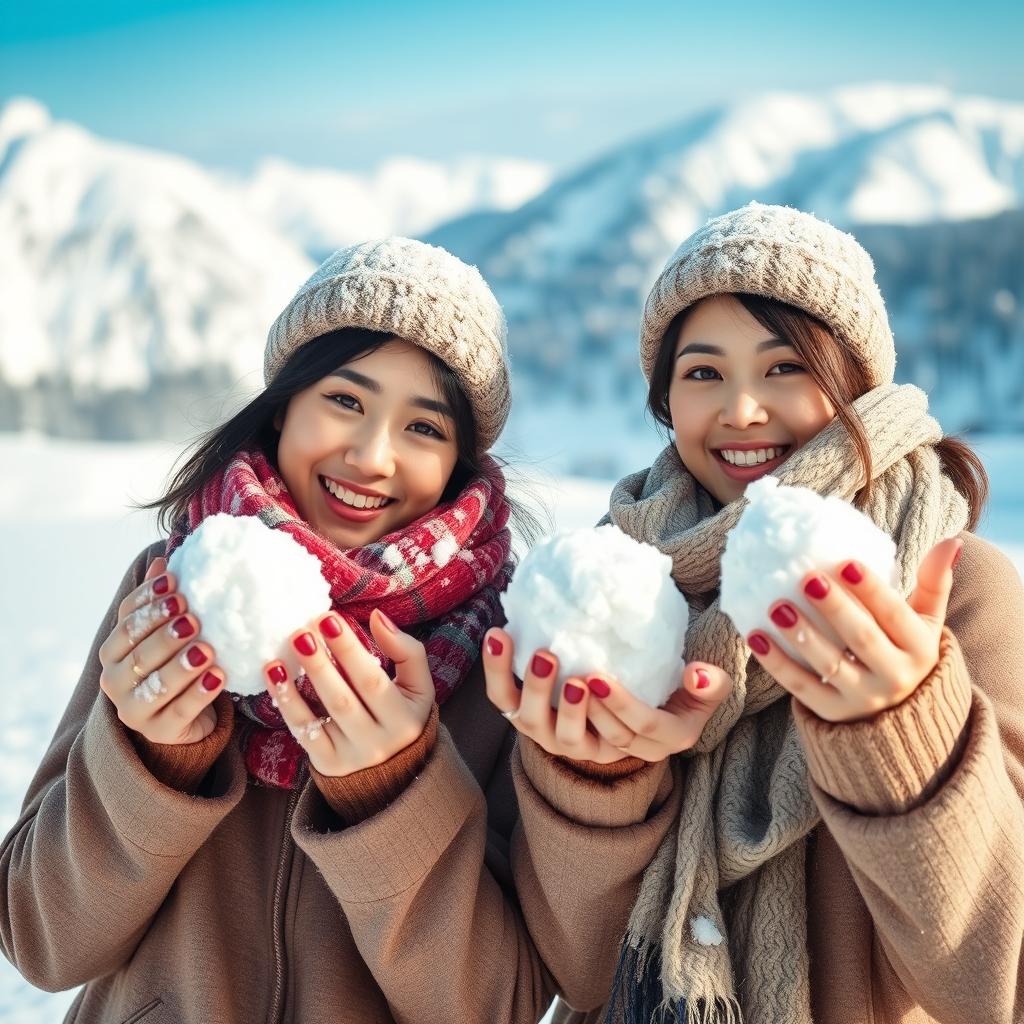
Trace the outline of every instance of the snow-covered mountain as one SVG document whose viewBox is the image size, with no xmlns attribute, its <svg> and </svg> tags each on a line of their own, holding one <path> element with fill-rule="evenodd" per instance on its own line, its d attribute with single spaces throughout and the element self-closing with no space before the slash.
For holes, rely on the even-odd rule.
<svg viewBox="0 0 1024 1024">
<path fill-rule="evenodd" d="M 396 159 L 365 176 L 266 163 L 248 181 L 227 180 L 180 158 L 98 140 L 74 125 L 56 122 L 32 102 L 10 103 L 0 115 L 0 429 L 31 425 L 56 433 L 92 436 L 173 437 L 196 400 L 238 380 L 256 387 L 264 330 L 323 250 L 354 239 L 393 231 L 421 235 L 434 218 L 462 213 L 426 235 L 480 267 L 507 309 L 517 394 L 509 438 L 559 471 L 611 476 L 639 460 L 655 443 L 641 416 L 643 388 L 636 361 L 636 329 L 645 292 L 673 247 L 708 217 L 753 199 L 796 205 L 856 231 L 874 256 L 900 344 L 900 372 L 926 385 L 947 428 L 1024 429 L 1024 104 L 960 97 L 940 88 L 872 85 L 839 89 L 822 96 L 772 94 L 716 108 L 612 150 L 544 188 L 545 169 L 515 161 L 432 163 Z"/>
</svg>

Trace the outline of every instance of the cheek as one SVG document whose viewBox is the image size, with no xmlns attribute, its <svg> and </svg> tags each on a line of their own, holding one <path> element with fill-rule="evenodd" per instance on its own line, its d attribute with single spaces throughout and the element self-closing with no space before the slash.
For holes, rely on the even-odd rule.
<svg viewBox="0 0 1024 1024">
<path fill-rule="evenodd" d="M 835 418 L 835 410 L 826 397 L 816 387 L 812 387 L 796 401 L 788 404 L 787 413 L 791 429 L 802 444 L 819 433 Z"/>
</svg>

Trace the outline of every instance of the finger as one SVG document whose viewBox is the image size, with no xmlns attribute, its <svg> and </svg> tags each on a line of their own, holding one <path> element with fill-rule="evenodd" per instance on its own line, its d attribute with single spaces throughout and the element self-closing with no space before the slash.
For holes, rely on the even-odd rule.
<svg viewBox="0 0 1024 1024">
<path fill-rule="evenodd" d="M 747 641 L 756 659 L 779 684 L 822 719 L 833 720 L 838 717 L 843 708 L 843 703 L 838 691 L 831 684 L 823 683 L 821 678 L 801 666 L 763 632 L 756 631 L 748 636 Z"/>
<path fill-rule="evenodd" d="M 516 724 L 520 728 L 527 731 L 544 746 L 542 739 L 553 742 L 554 724 L 554 713 L 552 705 L 552 695 L 558 681 L 558 659 L 548 651 L 537 650 L 531 658 L 524 677 Z"/>
<path fill-rule="evenodd" d="M 732 692 L 733 680 L 729 673 L 712 663 L 692 662 L 685 666 L 681 687 L 674 692 L 662 706 L 663 710 L 678 717 L 685 727 L 684 735 L 689 741 L 682 749 L 689 749 L 699 738 L 708 720 Z"/>
<path fill-rule="evenodd" d="M 375 609 L 369 620 L 370 630 L 382 653 L 395 664 L 395 678 L 393 684 L 389 679 L 388 692 L 395 693 L 397 688 L 413 699 L 415 703 L 429 705 L 433 703 L 436 693 L 424 645 L 421 641 L 399 629 L 391 619 L 379 609 Z"/>
<path fill-rule="evenodd" d="M 616 718 L 619 723 L 635 735 L 660 742 L 667 747 L 672 747 L 679 743 L 683 732 L 679 718 L 663 710 L 654 708 L 631 693 L 614 678 L 602 675 L 588 679 L 588 687 L 598 699 L 594 703 L 599 704 Z M 596 728 L 599 721 L 605 721 L 602 715 L 597 721 L 592 718 Z M 619 747 L 624 744 L 612 744 Z"/>
<path fill-rule="evenodd" d="M 571 676 L 563 685 L 561 697 L 555 719 L 555 737 L 563 754 L 576 759 L 590 759 L 596 752 L 597 738 L 587 732 L 587 698 L 589 693 L 582 679 Z"/>
<path fill-rule="evenodd" d="M 615 716 L 600 697 L 608 685 L 595 676 L 586 682 L 591 695 L 587 705 L 588 719 L 599 737 L 604 743 L 625 754 L 630 750 L 636 738 L 636 734 Z"/>
<path fill-rule="evenodd" d="M 140 679 L 165 663 L 199 632 L 198 619 L 184 611 L 185 601 L 181 594 L 173 594 L 159 602 L 146 606 L 128 617 L 104 642 L 105 654 L 100 656 L 102 663 L 111 667 L 104 671 L 104 681 L 111 682 L 116 690 L 126 692 L 134 687 Z"/>
<path fill-rule="evenodd" d="M 289 642 L 297 656 L 301 667 L 310 680 L 319 699 L 330 716 L 344 735 L 348 737 L 367 734 L 377 728 L 377 723 L 338 667 L 328 658 L 327 647 L 308 630 L 302 629 L 292 635 Z M 289 684 L 291 693 L 306 706 L 294 685 Z M 354 635 L 352 640 L 361 647 Z M 378 663 L 377 670 L 384 675 Z"/>
<path fill-rule="evenodd" d="M 118 623 L 122 622 L 132 613 L 155 601 L 159 600 L 176 591 L 177 581 L 174 576 L 165 572 L 153 573 L 153 567 L 159 563 L 154 562 L 150 567 L 143 582 L 121 600 L 118 611 Z"/>
<path fill-rule="evenodd" d="M 941 541 L 928 552 L 918 570 L 916 587 L 906 603 L 919 617 L 929 624 L 933 635 L 940 630 L 945 621 L 948 603 L 953 581 L 953 572 L 963 548 L 963 541 L 958 537 Z"/>
<path fill-rule="evenodd" d="M 164 572 L 168 563 L 163 556 L 158 556 L 148 565 L 144 580 L 148 580 L 147 581 Z"/>
<path fill-rule="evenodd" d="M 163 693 L 151 704 L 150 725 L 146 734 L 173 737 L 182 735 L 199 716 L 204 708 L 214 701 L 225 683 L 226 675 L 220 667 L 211 663 L 212 657 L 206 656 L 197 668 L 184 661 L 185 652 L 157 672 L 165 684 Z M 133 693 L 132 700 L 140 700 L 147 704 L 148 698 L 139 692 L 147 685 L 144 681 Z M 178 666 L 178 662 L 185 667 L 183 671 Z"/>
<path fill-rule="evenodd" d="M 266 687 L 291 734 L 304 749 L 326 755 L 334 751 L 333 733 L 327 728 L 332 724 L 330 716 L 323 718 L 314 715 L 294 683 L 289 680 L 287 668 L 279 661 L 274 661 L 264 666 L 264 679 Z"/>
<path fill-rule="evenodd" d="M 511 636 L 500 628 L 492 628 L 485 634 L 482 654 L 487 696 L 493 705 L 505 716 L 516 715 L 519 709 L 521 684 L 517 681 L 512 668 L 514 648 Z"/>
<path fill-rule="evenodd" d="M 152 670 L 142 679 L 137 681 L 133 678 L 125 698 L 126 710 L 134 720 L 153 719 L 195 682 L 200 681 L 213 662 L 213 648 L 203 643 L 192 643 L 170 656 L 160 665 Z M 181 720 L 173 734 L 178 734 L 187 721 Z M 218 688 L 223 679 L 223 670 L 215 678 Z"/>
</svg>

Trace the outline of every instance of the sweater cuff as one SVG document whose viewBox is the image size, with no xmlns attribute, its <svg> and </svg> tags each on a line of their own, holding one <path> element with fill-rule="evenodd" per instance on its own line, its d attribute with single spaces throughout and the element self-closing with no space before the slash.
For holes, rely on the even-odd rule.
<svg viewBox="0 0 1024 1024">
<path fill-rule="evenodd" d="M 419 738 L 385 762 L 344 776 L 323 776 L 310 764 L 311 777 L 326 801 L 347 826 L 358 824 L 382 810 L 405 790 L 425 765 L 436 744 L 440 710 L 435 702 Z"/>
<path fill-rule="evenodd" d="M 794 699 L 793 713 L 801 735 L 811 777 L 822 790 L 861 813 L 879 815 L 903 814 L 926 803 L 942 786 L 957 763 L 966 738 L 966 726 L 972 699 L 970 678 L 957 641 L 946 626 L 941 634 L 939 660 L 933 672 L 900 704 L 866 720 L 833 723 L 821 719 Z"/>
<path fill-rule="evenodd" d="M 131 735 L 140 758 L 152 775 L 163 784 L 181 792 L 195 795 L 197 789 L 227 745 L 232 733 L 234 718 L 234 705 L 228 694 L 222 691 L 213 703 L 218 718 L 214 730 L 201 741 L 188 744 L 161 744 L 152 742 L 136 732 Z"/>
<path fill-rule="evenodd" d="M 585 760 L 577 760 L 565 757 L 554 757 L 541 749 L 543 756 L 551 759 L 557 769 L 568 769 L 578 776 L 587 779 L 608 784 L 630 775 L 647 766 L 649 762 L 633 756 L 627 756 L 617 761 L 609 763 L 602 763 Z"/>
</svg>

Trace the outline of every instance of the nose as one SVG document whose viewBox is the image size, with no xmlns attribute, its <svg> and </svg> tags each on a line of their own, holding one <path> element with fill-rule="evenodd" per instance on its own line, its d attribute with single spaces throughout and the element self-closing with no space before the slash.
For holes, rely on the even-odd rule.
<svg viewBox="0 0 1024 1024">
<path fill-rule="evenodd" d="M 345 462 L 368 478 L 391 477 L 395 471 L 395 453 L 388 427 L 385 423 L 373 424 L 367 416 L 367 421 L 357 436 L 353 438 L 345 454 Z"/>
<path fill-rule="evenodd" d="M 769 418 L 768 412 L 761 403 L 759 398 L 752 388 L 736 387 L 725 397 L 718 417 L 720 425 L 740 429 L 744 429 L 752 425 L 766 423 Z"/>
</svg>

